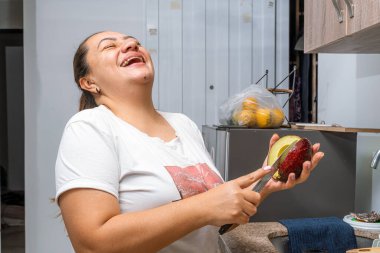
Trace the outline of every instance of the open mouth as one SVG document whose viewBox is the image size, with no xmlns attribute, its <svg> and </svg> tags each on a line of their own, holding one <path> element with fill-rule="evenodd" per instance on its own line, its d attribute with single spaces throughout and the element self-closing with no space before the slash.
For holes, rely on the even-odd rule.
<svg viewBox="0 0 380 253">
<path fill-rule="evenodd" d="M 137 63 L 145 63 L 144 59 L 142 58 L 144 57 L 138 56 L 133 56 L 135 57 L 131 57 L 123 61 L 120 66 L 123 67 L 124 67 L 130 66 Z"/>
</svg>

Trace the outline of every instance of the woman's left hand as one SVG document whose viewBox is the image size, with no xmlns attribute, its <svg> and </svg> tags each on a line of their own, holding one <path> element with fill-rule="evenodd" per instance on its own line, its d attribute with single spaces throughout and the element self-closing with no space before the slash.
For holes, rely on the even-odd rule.
<svg viewBox="0 0 380 253">
<path fill-rule="evenodd" d="M 311 173 L 315 168 L 323 157 L 324 153 L 319 151 L 320 145 L 319 143 L 315 143 L 312 148 L 312 156 L 311 161 L 307 161 L 303 163 L 303 169 L 301 174 L 299 178 L 295 180 L 295 174 L 290 172 L 287 182 L 285 183 L 271 179 L 266 185 L 261 192 L 262 198 L 264 198 L 271 193 L 292 188 L 297 184 L 305 182 L 309 177 Z M 276 141 L 280 138 L 277 134 L 274 134 L 270 141 L 269 148 L 271 148 Z M 268 157 L 264 160 L 264 168 L 267 164 Z"/>
</svg>

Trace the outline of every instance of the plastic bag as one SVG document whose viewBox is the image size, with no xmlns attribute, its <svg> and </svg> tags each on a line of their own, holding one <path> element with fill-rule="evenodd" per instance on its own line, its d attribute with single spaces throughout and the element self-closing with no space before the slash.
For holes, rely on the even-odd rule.
<svg viewBox="0 0 380 253">
<path fill-rule="evenodd" d="M 266 89 L 258 85 L 252 85 L 241 92 L 233 96 L 223 103 L 219 108 L 219 120 L 222 125 L 233 125 L 244 126 L 252 128 L 277 128 L 281 126 L 284 121 L 285 117 L 284 113 L 278 101 L 274 95 Z"/>
</svg>

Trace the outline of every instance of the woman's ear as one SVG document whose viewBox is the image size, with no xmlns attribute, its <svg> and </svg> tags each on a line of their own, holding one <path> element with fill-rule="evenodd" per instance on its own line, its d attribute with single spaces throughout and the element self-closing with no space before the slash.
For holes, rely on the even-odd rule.
<svg viewBox="0 0 380 253">
<path fill-rule="evenodd" d="M 92 93 L 98 93 L 96 90 L 100 88 L 95 84 L 95 82 L 90 79 L 86 77 L 81 77 L 79 81 L 80 87 L 84 90 L 86 90 Z"/>
</svg>

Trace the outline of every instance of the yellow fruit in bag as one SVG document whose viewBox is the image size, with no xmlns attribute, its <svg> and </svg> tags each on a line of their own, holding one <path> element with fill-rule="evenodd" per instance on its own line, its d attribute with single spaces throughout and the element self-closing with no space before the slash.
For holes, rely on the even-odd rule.
<svg viewBox="0 0 380 253">
<path fill-rule="evenodd" d="M 281 126 L 284 121 L 285 117 L 285 116 L 281 108 L 276 108 L 272 110 L 271 115 L 271 119 L 272 127 L 277 127 Z"/>
<path fill-rule="evenodd" d="M 258 107 L 258 103 L 256 99 L 253 97 L 248 97 L 244 99 L 242 103 L 242 109 L 245 110 L 249 110 L 256 111 Z"/>
<path fill-rule="evenodd" d="M 219 122 L 224 125 L 232 124 L 237 125 L 243 125 L 248 127 L 267 128 L 275 128 L 281 126 L 285 117 L 281 109 L 282 109 L 275 95 L 273 94 L 265 88 L 258 85 L 252 84 L 245 89 L 238 93 L 233 95 L 229 98 L 221 105 L 219 106 L 218 113 Z"/>
<path fill-rule="evenodd" d="M 234 120 L 238 125 L 242 126 L 246 126 L 250 127 L 254 126 L 255 122 L 255 113 L 251 110 L 242 110 L 238 112 L 237 112 Z"/>
<path fill-rule="evenodd" d="M 257 127 L 262 128 L 266 128 L 271 127 L 271 110 L 267 108 L 258 108 L 256 112 L 256 123 Z"/>
</svg>

